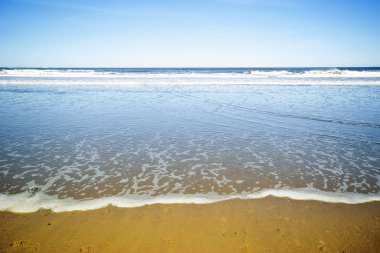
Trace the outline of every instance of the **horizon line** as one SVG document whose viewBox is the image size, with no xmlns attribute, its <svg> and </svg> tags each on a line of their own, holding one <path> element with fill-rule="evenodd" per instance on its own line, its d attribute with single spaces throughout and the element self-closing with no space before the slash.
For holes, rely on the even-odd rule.
<svg viewBox="0 0 380 253">
<path fill-rule="evenodd" d="M 168 66 L 164 67 L 154 66 L 145 67 L 141 66 L 137 66 L 131 67 L 132 66 L 116 67 L 86 66 L 87 67 L 81 66 L 54 66 L 44 67 L 38 66 L 28 67 L 24 66 L 10 67 L 0 66 L 0 69 L 53 69 L 51 68 L 60 69 L 64 69 L 68 68 L 77 69 L 90 69 L 94 68 L 105 69 L 207 69 L 205 68 L 212 69 L 239 69 L 248 68 L 261 69 L 268 68 L 266 69 L 287 68 L 326 68 L 380 68 L 380 64 L 379 66 L 278 66 L 274 67 L 268 66 L 232 66 L 234 67 L 228 66 L 223 67 L 221 66 L 214 66 L 210 67 L 204 66 L 196 66 L 198 67 L 190 66 L 184 66 L 178 67 Z"/>
</svg>

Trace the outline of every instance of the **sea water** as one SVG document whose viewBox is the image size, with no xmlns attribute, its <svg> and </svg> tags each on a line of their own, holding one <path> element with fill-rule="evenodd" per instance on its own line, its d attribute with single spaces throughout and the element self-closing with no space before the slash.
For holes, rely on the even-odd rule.
<svg viewBox="0 0 380 253">
<path fill-rule="evenodd" d="M 355 203 L 380 200 L 380 68 L 292 69 L 236 69 L 0 69 L 0 209 L 21 212 L 35 211 L 40 208 L 49 208 L 56 211 L 94 209 L 110 204 L 118 206 L 137 206 L 154 203 L 206 203 L 233 198 L 258 198 L 270 195 L 335 202 Z"/>
</svg>

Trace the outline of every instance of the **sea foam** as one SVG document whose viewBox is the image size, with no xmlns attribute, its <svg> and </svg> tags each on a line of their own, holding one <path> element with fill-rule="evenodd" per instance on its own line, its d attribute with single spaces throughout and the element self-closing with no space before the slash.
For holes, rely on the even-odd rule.
<svg viewBox="0 0 380 253">
<path fill-rule="evenodd" d="M 111 70 L 99 71 L 92 69 L 2 69 L 0 73 L 1 106 L 0 121 L 2 147 L 0 161 L 0 211 L 31 212 L 44 208 L 56 211 L 89 210 L 111 205 L 122 207 L 135 207 L 150 204 L 191 203 L 204 204 L 236 198 L 255 199 L 270 196 L 353 204 L 380 200 L 379 152 L 378 87 L 326 87 L 330 85 L 380 85 L 380 71 L 341 70 L 337 69 L 293 71 L 289 70 L 260 70 L 225 72 L 180 71 L 120 72 Z M 271 87 L 258 85 L 295 85 L 300 87 Z M 40 191 L 27 193 L 26 189 L 35 186 L 39 187 Z M 179 89 L 165 89 L 158 85 L 174 85 Z M 129 87 L 127 89 L 112 88 L 117 85 Z M 304 85 L 319 85 L 315 87 L 301 87 Z M 70 85 L 81 85 L 78 90 Z M 139 89 L 128 89 L 137 85 Z"/>
<path fill-rule="evenodd" d="M 0 71 L 0 85 L 9 85 L 13 84 L 30 85 L 92 85 L 131 86 L 154 85 L 231 85 L 235 84 L 258 85 L 380 85 L 380 71 L 338 70 L 340 69 L 324 70 L 309 70 L 305 71 L 273 70 L 269 71 L 259 70 L 255 70 L 244 72 L 209 72 L 193 71 L 177 72 L 173 71 L 163 72 L 158 71 L 142 72 L 117 72 L 109 70 L 97 71 L 94 69 L 4 69 Z"/>
<path fill-rule="evenodd" d="M 74 211 L 78 210 L 82 211 L 99 209 L 110 205 L 118 207 L 129 208 L 139 207 L 147 205 L 158 204 L 209 204 L 221 201 L 236 199 L 241 199 L 245 200 L 254 199 L 260 199 L 270 196 L 282 198 L 289 198 L 295 200 L 308 200 L 332 203 L 357 204 L 376 201 L 380 201 L 380 194 L 374 194 L 342 193 L 325 192 L 311 188 L 304 188 L 300 189 L 270 189 L 248 194 L 222 195 L 213 193 L 203 194 L 171 194 L 156 196 L 133 195 L 113 196 L 87 200 L 75 200 L 71 198 L 59 199 L 55 196 L 49 196 L 40 192 L 35 194 L 25 193 L 16 194 L 12 195 L 0 194 L 0 210 L 21 213 L 27 213 L 34 212 L 40 209 L 49 209 L 55 212 Z"/>
<path fill-rule="evenodd" d="M 265 78 L 275 77 L 302 78 L 306 77 L 310 78 L 329 77 L 343 77 L 348 78 L 352 77 L 371 78 L 380 78 L 380 71 L 360 70 L 320 69 L 313 69 L 301 71 L 279 70 L 253 70 L 240 72 L 226 71 L 216 71 L 204 72 L 195 70 L 181 71 L 165 71 L 165 72 L 153 69 L 149 71 L 138 71 L 137 69 L 134 71 L 112 71 L 112 69 L 102 69 L 101 71 L 97 71 L 97 69 L 0 69 L 0 76 L 13 76 L 36 77 L 111 77 L 115 78 L 119 77 L 123 78 L 128 77 L 142 78 L 147 77 L 163 78 L 166 77 L 179 77 L 186 78 L 197 77 L 204 78 L 208 77 L 231 78 L 249 78 L 256 77 L 260 78 L 267 77 Z"/>
</svg>

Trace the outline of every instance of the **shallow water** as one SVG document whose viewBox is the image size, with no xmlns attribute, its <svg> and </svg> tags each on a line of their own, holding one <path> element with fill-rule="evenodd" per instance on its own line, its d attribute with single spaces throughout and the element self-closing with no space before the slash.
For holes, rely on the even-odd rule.
<svg viewBox="0 0 380 253">
<path fill-rule="evenodd" d="M 60 70 L 30 72 L 14 70 L 0 75 L 0 192 L 5 196 L 16 196 L 37 185 L 39 193 L 61 199 L 96 199 L 113 196 L 176 196 L 191 194 L 232 196 L 257 193 L 267 190 L 282 190 L 313 189 L 320 193 L 380 197 L 380 86 L 375 85 L 380 79 L 375 72 L 370 75 L 351 74 L 352 85 L 344 85 L 348 78 L 325 70 L 310 78 L 305 71 L 291 74 L 290 79 L 280 73 L 249 77 L 253 72 L 212 73 L 194 72 L 189 73 L 165 72 L 161 69 L 149 74 L 97 72 L 86 70 L 76 72 Z M 294 79 L 298 85 L 285 85 Z M 33 197 L 34 193 L 29 193 L 23 197 Z M 299 85 L 301 81 L 310 85 Z"/>
</svg>

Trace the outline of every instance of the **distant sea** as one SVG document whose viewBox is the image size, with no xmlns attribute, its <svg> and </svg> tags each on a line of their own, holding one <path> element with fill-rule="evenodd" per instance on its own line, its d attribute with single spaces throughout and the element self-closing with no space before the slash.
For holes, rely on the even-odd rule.
<svg viewBox="0 0 380 253">
<path fill-rule="evenodd" d="M 19 212 L 34 211 L 42 207 L 58 211 L 95 209 L 109 204 L 132 207 L 153 203 L 208 203 L 231 198 L 261 198 L 269 195 L 290 197 L 296 199 L 313 199 L 331 202 L 357 203 L 380 200 L 380 68 L 32 68 L 0 68 L 0 210 Z"/>
</svg>

